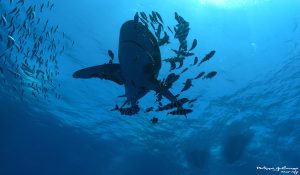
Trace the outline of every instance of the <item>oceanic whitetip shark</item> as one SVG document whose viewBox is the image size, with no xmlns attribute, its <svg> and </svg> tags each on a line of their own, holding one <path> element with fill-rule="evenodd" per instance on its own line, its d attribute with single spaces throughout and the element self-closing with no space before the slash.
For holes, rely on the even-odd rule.
<svg viewBox="0 0 300 175">
<path fill-rule="evenodd" d="M 168 99 L 172 103 L 178 102 L 176 98 L 169 90 L 169 89 L 161 85 L 160 81 L 157 80 L 158 75 L 161 68 L 161 55 L 158 42 L 154 36 L 149 30 L 149 29 L 140 23 L 134 20 L 130 20 L 123 24 L 120 31 L 118 55 L 119 60 L 119 64 L 106 64 L 85 68 L 75 72 L 73 75 L 74 78 L 81 78 L 85 79 L 92 78 L 97 78 L 109 80 L 125 87 L 125 95 L 127 99 L 121 108 L 117 108 L 122 114 L 131 115 L 138 113 L 139 110 L 138 105 L 138 100 L 152 90 Z M 131 112 L 122 112 L 122 107 L 126 104 L 130 104 Z M 175 107 L 181 106 L 179 104 Z"/>
</svg>

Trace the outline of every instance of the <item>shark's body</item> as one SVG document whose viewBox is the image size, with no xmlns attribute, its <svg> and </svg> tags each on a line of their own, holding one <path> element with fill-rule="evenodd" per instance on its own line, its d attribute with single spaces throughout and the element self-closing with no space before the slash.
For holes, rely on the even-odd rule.
<svg viewBox="0 0 300 175">
<path fill-rule="evenodd" d="M 86 68 L 78 71 L 73 74 L 73 78 L 98 78 L 110 80 L 120 85 L 124 85 L 125 89 L 125 95 L 127 98 L 127 102 L 131 104 L 132 106 L 137 105 L 138 100 L 141 98 L 151 90 L 153 90 L 167 98 L 172 102 L 176 102 L 176 97 L 166 88 L 160 85 L 159 81 L 157 79 L 161 66 L 161 56 L 158 42 L 151 32 L 144 26 L 140 23 L 137 23 L 132 20 L 123 24 L 120 31 L 119 46 L 118 56 L 120 64 L 107 64 Z"/>
</svg>

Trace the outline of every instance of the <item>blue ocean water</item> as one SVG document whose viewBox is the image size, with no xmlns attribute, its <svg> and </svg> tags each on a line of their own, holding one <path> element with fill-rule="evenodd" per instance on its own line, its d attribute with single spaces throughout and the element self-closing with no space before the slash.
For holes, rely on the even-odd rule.
<svg viewBox="0 0 300 175">
<path fill-rule="evenodd" d="M 22 1 L 0 0 L 1 23 L 0 42 L 0 175 L 20 175 L 24 174 L 37 175 L 69 174 L 76 175 L 185 175 L 212 174 L 244 175 L 268 174 L 300 174 L 296 171 L 300 166 L 300 46 L 300 0 L 140 0 L 123 1 L 69 0 L 37 1 L 27 0 L 21 7 Z M 132 116 L 124 116 L 115 111 L 109 111 L 117 104 L 121 105 L 125 100 L 117 96 L 124 95 L 124 88 L 110 81 L 95 79 L 82 80 L 72 78 L 73 72 L 86 67 L 107 63 L 109 59 L 107 50 L 112 50 L 117 58 L 120 27 L 128 20 L 133 20 L 135 12 L 144 12 L 148 14 L 155 10 L 163 17 L 164 23 L 170 26 L 176 26 L 175 11 L 190 23 L 190 30 L 187 40 L 189 44 L 196 38 L 199 43 L 194 52 L 201 59 L 213 49 L 217 54 L 209 61 L 198 67 L 191 67 L 180 79 L 171 90 L 175 94 L 179 91 L 185 79 L 193 77 L 202 71 L 208 72 L 214 70 L 219 73 L 212 79 L 193 81 L 193 87 L 180 95 L 190 99 L 198 99 L 193 105 L 193 112 L 186 117 L 169 115 L 165 112 L 138 113 Z M 39 42 L 45 51 L 42 55 L 51 59 L 48 67 L 44 62 L 39 66 L 38 58 L 31 59 L 26 52 L 33 53 L 38 36 L 43 36 Z M 140 106 L 143 111 L 150 106 L 155 106 L 155 92 L 151 92 L 140 100 Z M 171 44 L 160 47 L 162 58 L 172 57 L 171 49 L 179 46 L 175 39 L 171 36 Z M 47 74 L 56 74 L 43 80 L 29 73 L 37 68 Z M 169 66 L 164 61 L 158 79 L 162 79 L 169 74 Z M 12 33 L 10 23 L 14 23 L 17 30 L 22 28 L 20 34 Z M 29 22 L 23 25 L 23 20 L 31 17 L 35 20 L 33 24 Z M 12 40 L 8 36 L 12 35 L 14 42 L 11 49 L 6 49 Z M 149 121 L 156 116 L 159 120 L 156 125 Z M 44 47 L 56 42 L 55 49 Z M 188 58 L 186 65 L 193 64 L 193 58 Z M 26 59 L 29 67 L 22 67 Z M 25 53 L 19 54 L 22 47 Z M 284 169 L 276 171 L 277 166 Z M 4 24 L 3 15 L 8 23 Z M 28 35 L 26 40 L 20 37 Z M 46 31 L 52 31 L 48 36 Z M 22 69 L 27 71 L 17 72 Z"/>
</svg>

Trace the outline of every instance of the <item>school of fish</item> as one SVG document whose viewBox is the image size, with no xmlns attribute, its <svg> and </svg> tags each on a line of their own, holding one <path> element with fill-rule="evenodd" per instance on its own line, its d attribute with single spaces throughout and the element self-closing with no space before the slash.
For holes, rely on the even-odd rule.
<svg viewBox="0 0 300 175">
<path fill-rule="evenodd" d="M 31 1 L 19 0 L 0 0 L 0 76 L 1 86 L 12 90 L 19 96 L 21 101 L 28 98 L 26 97 L 31 97 L 39 99 L 44 99 L 50 101 L 51 97 L 58 99 L 62 96 L 57 92 L 61 84 L 54 80 L 59 74 L 59 60 L 64 53 L 66 48 L 74 46 L 75 42 L 62 31 L 58 25 L 53 24 L 47 17 L 48 13 L 53 13 L 55 5 L 51 0 L 43 0 L 35 3 Z"/>
</svg>

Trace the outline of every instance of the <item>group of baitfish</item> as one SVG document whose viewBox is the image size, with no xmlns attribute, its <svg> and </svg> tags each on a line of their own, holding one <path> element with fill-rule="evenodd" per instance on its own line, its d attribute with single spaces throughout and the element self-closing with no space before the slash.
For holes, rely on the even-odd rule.
<svg viewBox="0 0 300 175">
<path fill-rule="evenodd" d="M 0 28 L 0 78 L 1 84 L 4 88 L 13 90 L 12 91 L 23 100 L 27 97 L 32 97 L 38 99 L 44 99 L 50 101 L 51 97 L 58 99 L 62 97 L 57 91 L 61 84 L 54 80 L 59 74 L 59 60 L 67 48 L 72 46 L 76 43 L 62 31 L 60 29 L 59 25 L 53 25 L 51 21 L 46 16 L 53 11 L 55 5 L 51 0 L 47 1 L 41 1 L 37 3 L 33 1 L 17 0 L 19 1 L 7 0 L 0 0 Z"/>
</svg>

